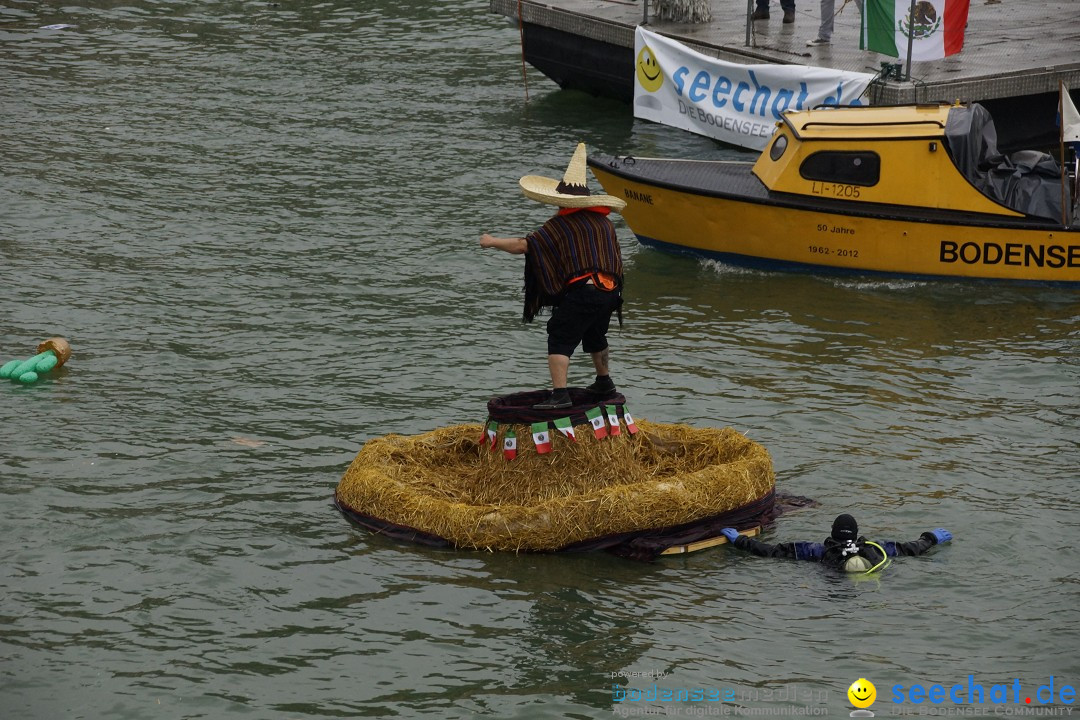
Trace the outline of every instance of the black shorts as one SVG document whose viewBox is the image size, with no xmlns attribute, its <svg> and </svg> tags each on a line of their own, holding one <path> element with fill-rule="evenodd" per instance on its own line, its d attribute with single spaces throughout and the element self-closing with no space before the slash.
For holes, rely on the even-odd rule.
<svg viewBox="0 0 1080 720">
<path fill-rule="evenodd" d="M 557 354 L 571 356 L 579 343 L 585 352 L 592 353 L 604 350 L 608 347 L 607 334 L 611 316 L 622 301 L 618 291 L 604 291 L 591 284 L 575 283 L 565 294 L 559 305 L 555 307 L 547 323 L 548 338 L 547 342 L 548 354 Z"/>
</svg>

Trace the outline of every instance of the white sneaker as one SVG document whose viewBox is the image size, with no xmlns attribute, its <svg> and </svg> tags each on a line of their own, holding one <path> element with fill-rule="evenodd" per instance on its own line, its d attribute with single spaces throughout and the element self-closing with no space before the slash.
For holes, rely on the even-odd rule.
<svg viewBox="0 0 1080 720">
<path fill-rule="evenodd" d="M 807 47 L 812 47 L 828 45 L 832 42 L 827 39 L 817 38 L 806 43 Z"/>
</svg>

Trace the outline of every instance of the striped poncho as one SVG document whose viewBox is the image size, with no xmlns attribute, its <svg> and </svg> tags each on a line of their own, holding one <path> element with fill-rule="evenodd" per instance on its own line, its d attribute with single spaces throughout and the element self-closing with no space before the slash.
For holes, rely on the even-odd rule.
<svg viewBox="0 0 1080 720">
<path fill-rule="evenodd" d="M 584 208 L 573 210 L 563 209 L 537 230 L 527 235 L 528 248 L 525 266 L 525 297 L 523 321 L 530 322 L 543 308 L 558 305 L 570 279 L 592 272 L 603 272 L 613 274 L 618 280 L 617 289 L 621 289 L 623 270 L 621 251 L 613 224 L 606 216 L 606 208 Z"/>
</svg>

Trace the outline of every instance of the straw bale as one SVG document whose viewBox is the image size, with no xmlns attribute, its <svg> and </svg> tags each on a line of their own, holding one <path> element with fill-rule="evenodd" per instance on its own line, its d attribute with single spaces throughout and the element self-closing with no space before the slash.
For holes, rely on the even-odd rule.
<svg viewBox="0 0 1080 720">
<path fill-rule="evenodd" d="M 552 431 L 553 451 L 537 454 L 528 425 L 513 425 L 519 446 L 515 460 L 504 459 L 500 442 L 494 451 L 478 442 L 484 427 L 476 424 L 457 425 L 415 436 L 389 435 L 368 441 L 348 468 L 337 489 L 338 502 L 356 512 L 442 537 L 459 547 L 511 551 L 552 551 L 583 540 L 614 534 L 674 526 L 729 511 L 760 499 L 773 490 L 775 479 L 770 456 L 764 448 L 731 428 L 717 429 L 637 421 L 639 433 L 597 440 L 589 425 L 575 427 L 577 442 Z"/>
</svg>

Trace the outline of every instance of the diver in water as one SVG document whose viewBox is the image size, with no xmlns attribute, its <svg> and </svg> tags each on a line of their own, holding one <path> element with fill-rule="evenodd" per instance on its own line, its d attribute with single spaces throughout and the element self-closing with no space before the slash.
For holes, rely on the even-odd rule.
<svg viewBox="0 0 1080 720">
<path fill-rule="evenodd" d="M 925 532 L 916 540 L 908 542 L 887 541 L 880 543 L 867 540 L 859 535 L 857 522 L 850 514 L 841 514 L 833 522 L 831 536 L 822 543 L 804 542 L 793 542 L 774 544 L 764 543 L 739 534 L 734 528 L 724 528 L 720 531 L 735 547 L 763 557 L 776 557 L 819 562 L 828 567 L 847 572 L 861 572 L 868 573 L 883 568 L 894 556 L 912 556 L 924 554 L 934 546 L 951 540 L 953 535 L 942 527 Z"/>
</svg>

